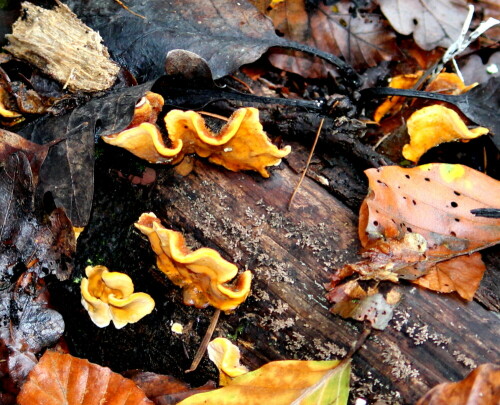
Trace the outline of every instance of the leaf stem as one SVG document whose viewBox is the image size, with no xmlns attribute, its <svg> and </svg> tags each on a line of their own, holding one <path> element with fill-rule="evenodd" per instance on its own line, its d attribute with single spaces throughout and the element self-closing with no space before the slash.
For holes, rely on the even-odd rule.
<svg viewBox="0 0 500 405">
<path fill-rule="evenodd" d="M 308 45 L 293 41 L 284 38 L 280 38 L 278 45 L 282 47 L 300 51 L 320 58 L 338 67 L 341 73 L 347 77 L 355 87 L 359 87 L 362 81 L 360 77 L 351 65 L 344 61 L 338 57 L 330 53 L 322 51 L 314 47 Z"/>
</svg>

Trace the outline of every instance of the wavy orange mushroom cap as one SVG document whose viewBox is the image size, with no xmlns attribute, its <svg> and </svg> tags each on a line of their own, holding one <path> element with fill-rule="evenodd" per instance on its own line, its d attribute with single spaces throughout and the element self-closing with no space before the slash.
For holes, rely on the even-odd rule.
<svg viewBox="0 0 500 405">
<path fill-rule="evenodd" d="M 248 170 L 257 171 L 264 177 L 269 177 L 267 167 L 279 164 L 282 158 L 288 155 L 291 150 L 289 146 L 280 149 L 270 142 L 259 120 L 259 111 L 254 108 L 241 108 L 233 113 L 226 125 L 216 134 L 208 129 L 202 116 L 194 111 L 171 110 L 165 117 L 165 125 L 168 132 L 169 142 L 167 146 L 159 129 L 155 124 L 159 110 L 163 104 L 163 98 L 155 93 L 147 93 L 144 100 L 137 104 L 133 120 L 129 127 L 122 132 L 101 137 L 106 143 L 124 148 L 135 155 L 151 163 L 168 164 L 178 164 L 186 155 L 195 153 L 202 157 L 206 157 L 212 162 L 233 171 Z"/>
<path fill-rule="evenodd" d="M 82 304 L 88 312 L 91 319 L 98 327 L 106 327 L 112 322 L 118 330 L 129 323 L 134 323 L 151 313 L 155 306 L 154 300 L 147 293 L 134 293 L 134 288 L 133 283 L 129 276 L 125 274 L 117 272 L 111 272 L 104 266 L 88 266 L 85 271 L 88 278 L 83 278 L 81 284 Z"/>
<path fill-rule="evenodd" d="M 193 305 L 198 308 L 203 308 L 210 304 L 216 308 L 225 311 L 233 310 L 246 299 L 250 291 L 251 280 L 252 276 L 249 269 L 239 275 L 234 285 L 226 285 L 238 274 L 238 268 L 221 257 L 219 253 L 212 249 L 202 248 L 192 251 L 187 248 L 182 234 L 164 227 L 154 213 L 143 213 L 135 225 L 149 239 L 152 249 L 157 256 L 157 266 L 175 284 L 183 288 L 184 304 Z"/>
</svg>

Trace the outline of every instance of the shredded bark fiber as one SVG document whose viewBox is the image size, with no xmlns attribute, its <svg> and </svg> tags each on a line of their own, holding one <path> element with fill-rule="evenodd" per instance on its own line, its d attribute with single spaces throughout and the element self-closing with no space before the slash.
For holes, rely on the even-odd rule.
<svg viewBox="0 0 500 405">
<path fill-rule="evenodd" d="M 111 60 L 107 48 L 103 45 L 101 36 L 80 21 L 74 13 L 65 5 L 60 3 L 52 10 L 42 8 L 24 1 L 21 16 L 13 25 L 13 33 L 6 36 L 10 42 L 4 49 L 15 56 L 32 64 L 64 85 L 71 91 L 85 91 L 92 92 L 105 90 L 112 86 L 118 74 L 119 66 Z"/>
</svg>

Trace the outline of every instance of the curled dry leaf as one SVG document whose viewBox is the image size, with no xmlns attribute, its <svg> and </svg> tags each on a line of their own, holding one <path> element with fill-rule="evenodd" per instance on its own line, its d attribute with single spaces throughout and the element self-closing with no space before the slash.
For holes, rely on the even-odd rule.
<svg viewBox="0 0 500 405">
<path fill-rule="evenodd" d="M 72 356 L 68 354 L 63 354 L 52 351 L 47 351 L 30 373 L 17 399 L 19 405 L 60 405 L 69 404 L 73 405 L 94 404 L 121 405 L 142 405 L 153 404 L 137 386 L 130 380 L 125 378 L 109 369 Z"/>
<path fill-rule="evenodd" d="M 397 291 L 391 290 L 385 294 L 380 293 L 378 287 L 368 288 L 362 288 L 357 280 L 351 280 L 332 290 L 327 294 L 327 298 L 334 304 L 330 311 L 345 318 L 350 318 L 361 321 L 368 320 L 373 328 L 381 330 L 385 329 L 392 318 L 394 307 L 399 303 L 401 296 Z"/>
<path fill-rule="evenodd" d="M 216 338 L 209 343 L 207 349 L 210 360 L 216 365 L 220 373 L 219 382 L 220 386 L 225 386 L 234 378 L 244 374 L 250 370 L 240 364 L 240 358 L 241 356 L 239 348 L 226 338 Z"/>
<path fill-rule="evenodd" d="M 479 366 L 474 370 L 464 379 L 458 382 L 438 384 L 417 401 L 417 405 L 471 405 L 475 404 L 488 405 L 497 405 L 500 397 L 500 366 L 494 364 L 488 363 Z"/>
<path fill-rule="evenodd" d="M 277 30 L 284 34 L 287 38 L 313 46 L 317 46 L 321 50 L 340 56 L 356 68 L 364 68 L 376 65 L 383 60 L 391 60 L 398 56 L 394 33 L 382 18 L 375 14 L 357 14 L 353 16 L 349 9 L 352 3 L 337 3 L 334 7 L 325 5 L 320 1 L 317 7 L 306 9 L 306 0 L 285 0 L 272 5 L 268 14 Z M 279 68 L 312 78 L 326 77 L 328 73 L 337 75 L 333 67 L 316 58 L 312 58 L 298 52 L 273 51 L 270 55 L 270 62 Z"/>
<path fill-rule="evenodd" d="M 428 269 L 427 274 L 412 281 L 413 283 L 434 291 L 438 291 L 444 293 L 449 293 L 455 291 L 463 298 L 469 301 L 473 299 L 475 293 L 479 286 L 481 280 L 486 269 L 485 265 L 481 258 L 481 254 L 477 252 L 470 255 L 466 255 L 438 263 Z"/>
<path fill-rule="evenodd" d="M 396 31 L 404 35 L 409 35 L 413 33 L 414 40 L 419 46 L 425 50 L 431 50 L 438 46 L 446 48 L 454 42 L 459 36 L 467 14 L 467 6 L 465 0 L 378 0 L 382 11 Z"/>
<path fill-rule="evenodd" d="M 93 322 L 99 327 L 107 327 L 112 320 L 114 325 L 118 330 L 130 323 L 134 323 L 151 313 L 155 306 L 154 300 L 147 293 L 134 293 L 134 286 L 132 281 L 128 275 L 117 272 L 111 272 L 104 266 L 88 266 L 85 271 L 88 278 L 83 278 L 81 284 L 82 304 L 88 312 Z"/>
<path fill-rule="evenodd" d="M 218 252 L 208 248 L 200 248 L 193 252 L 186 247 L 184 238 L 181 233 L 164 228 L 160 220 L 152 213 L 143 213 L 135 225 L 140 231 L 148 237 L 153 251 L 157 256 L 157 266 L 175 284 L 183 288 L 184 300 L 185 305 L 192 305 L 201 308 L 211 305 L 224 311 L 229 311 L 234 309 L 246 299 L 249 293 L 252 275 L 249 269 L 239 275 L 234 285 L 227 285 L 238 273 L 237 267 L 222 258 Z"/>
<path fill-rule="evenodd" d="M 442 143 L 460 140 L 465 141 L 476 138 L 489 132 L 488 128 L 480 127 L 469 129 L 459 115 L 452 109 L 439 105 L 433 105 L 420 109 L 411 115 L 407 122 L 407 127 L 410 138 L 410 144 L 404 145 L 402 153 L 405 158 L 417 163 L 421 156 L 430 149 Z"/>
<path fill-rule="evenodd" d="M 427 85 L 424 91 L 433 92 L 438 92 L 442 94 L 457 95 L 464 93 L 475 87 L 476 83 L 466 86 L 457 74 L 442 72 L 432 82 Z M 393 96 L 384 101 L 376 110 L 374 114 L 374 119 L 376 122 L 380 122 L 384 116 L 389 114 L 392 115 L 399 111 L 403 105 L 406 97 L 397 96 Z M 400 75 L 394 77 L 390 79 L 389 87 L 400 89 L 411 89 L 415 85 L 422 75 L 424 71 L 419 71 L 415 73 Z"/>
<path fill-rule="evenodd" d="M 196 405 L 200 404 L 213 405 L 225 404 L 230 405 L 243 404 L 261 404 L 288 405 L 294 403 L 307 405 L 346 405 L 349 395 L 350 361 L 342 362 L 337 360 L 327 361 L 309 361 L 290 360 L 271 362 L 254 371 L 239 376 L 231 380 L 225 387 L 206 393 L 194 395 L 183 401 L 178 405 Z"/>
<path fill-rule="evenodd" d="M 107 143 L 125 148 L 137 156 L 147 160 L 152 163 L 179 163 L 185 155 L 195 153 L 202 157 L 208 157 L 211 162 L 221 165 L 232 171 L 247 170 L 257 171 L 264 177 L 270 177 L 266 167 L 279 164 L 282 158 L 290 153 L 290 146 L 279 149 L 270 142 L 259 121 L 259 111 L 254 108 L 241 108 L 234 112 L 227 123 L 218 134 L 214 134 L 207 128 L 201 115 L 193 111 L 172 110 L 165 116 L 165 123 L 169 136 L 171 147 L 166 146 L 159 130 L 153 123 L 145 122 L 116 134 L 104 136 L 103 140 Z"/>
</svg>

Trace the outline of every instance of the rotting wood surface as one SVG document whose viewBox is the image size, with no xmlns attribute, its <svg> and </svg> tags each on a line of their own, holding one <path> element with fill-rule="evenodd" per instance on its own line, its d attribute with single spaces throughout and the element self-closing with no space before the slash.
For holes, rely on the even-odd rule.
<svg viewBox="0 0 500 405">
<path fill-rule="evenodd" d="M 157 214 L 171 226 L 181 227 L 196 235 L 199 242 L 222 251 L 241 266 L 253 270 L 255 277 L 252 297 L 238 315 L 251 321 L 252 326 L 240 335 L 246 343 L 245 361 L 255 357 L 273 359 L 281 358 L 320 359 L 342 356 L 359 335 L 362 324 L 343 320 L 329 312 L 323 285 L 331 269 L 352 258 L 357 249 L 357 220 L 351 212 L 315 183 L 307 180 L 297 195 L 291 211 L 286 212 L 286 204 L 298 177 L 288 168 L 274 172 L 270 180 L 261 180 L 246 174 L 226 172 L 198 162 L 193 174 L 183 178 L 175 176 L 162 178 L 159 188 L 161 198 Z M 429 388 L 445 379 L 461 378 L 477 365 L 498 359 L 498 350 L 495 346 L 497 317 L 474 302 L 466 304 L 453 295 L 439 295 L 407 285 L 401 287 L 404 299 L 386 331 L 376 332 L 354 358 L 355 395 L 375 394 L 389 403 L 397 403 L 399 395 L 406 402 L 412 403 Z"/>
<path fill-rule="evenodd" d="M 154 254 L 149 250 L 147 241 L 132 227 L 139 215 L 138 209 L 155 212 L 165 226 L 183 231 L 191 248 L 212 247 L 243 269 L 252 269 L 254 276 L 251 296 L 232 314 L 222 315 L 214 336 L 236 337 L 235 343 L 242 349 L 244 363 L 252 370 L 268 361 L 282 359 L 331 359 L 343 357 L 362 331 L 362 323 L 343 319 L 329 312 L 324 287 L 331 269 L 355 259 L 358 248 L 356 215 L 315 181 L 306 178 L 289 212 L 285 206 L 299 176 L 285 163 L 272 172 L 271 178 L 263 179 L 253 174 L 231 172 L 197 159 L 192 174 L 182 177 L 170 169 L 160 168 L 157 184 L 148 190 L 128 185 L 113 170 L 99 171 L 97 185 L 94 213 L 88 233 L 81 241 L 81 260 L 100 243 L 107 246 L 99 252 L 109 251 L 102 264 L 108 264 L 112 270 L 130 272 L 137 290 L 152 294 L 157 304 L 154 312 L 139 323 L 120 330 L 94 328 L 84 311 L 63 313 L 67 327 L 66 338 L 74 354 L 120 371 L 135 367 L 188 379 L 197 384 L 218 376 L 210 362 L 205 358 L 197 371 L 189 375 L 184 374 L 207 326 L 212 309 L 199 310 L 182 305 L 180 290 L 169 282 L 154 266 Z M 375 331 L 354 357 L 353 366 L 352 398 L 363 397 L 373 403 L 378 399 L 390 404 L 411 404 L 437 383 L 461 379 L 479 364 L 498 361 L 498 317 L 475 302 L 465 303 L 454 294 L 437 294 L 406 284 L 399 287 L 404 297 L 387 329 L 383 331 Z M 128 202 L 120 202 L 110 186 L 120 183 L 130 195 Z M 169 329 L 173 322 L 184 324 L 184 335 L 177 335 Z M 78 305 L 79 296 L 77 288 L 73 287 L 73 296 L 64 301 L 68 309 L 71 299 Z M 122 221 L 122 228 L 112 229 L 115 221 Z M 146 265 L 139 256 L 148 257 Z"/>
</svg>

